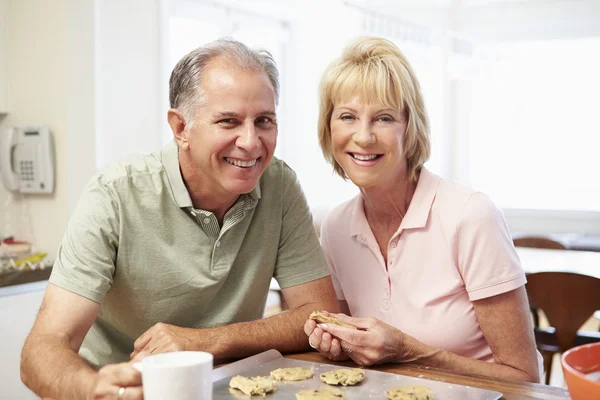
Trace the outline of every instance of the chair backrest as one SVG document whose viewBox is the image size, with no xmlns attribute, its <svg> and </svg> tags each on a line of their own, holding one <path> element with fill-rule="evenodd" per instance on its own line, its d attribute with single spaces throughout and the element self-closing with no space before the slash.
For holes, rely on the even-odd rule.
<svg viewBox="0 0 600 400">
<path fill-rule="evenodd" d="M 527 275 L 527 281 L 526 288 L 531 305 L 543 310 L 551 326 L 555 328 L 558 343 L 563 352 L 574 346 L 578 330 L 590 317 L 596 310 L 600 309 L 600 279 L 591 276 L 562 272 L 542 272 Z"/>
<path fill-rule="evenodd" d="M 513 240 L 515 248 L 516 247 L 541 248 L 546 249 L 553 249 L 566 250 L 567 248 L 562 243 L 543 237 L 522 237 Z"/>
</svg>

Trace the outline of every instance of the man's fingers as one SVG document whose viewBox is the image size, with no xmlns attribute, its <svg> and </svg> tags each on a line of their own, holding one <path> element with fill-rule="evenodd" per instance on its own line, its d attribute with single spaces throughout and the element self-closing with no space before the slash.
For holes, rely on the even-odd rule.
<svg viewBox="0 0 600 400">
<path fill-rule="evenodd" d="M 120 386 L 118 387 L 114 387 L 114 390 L 111 390 L 111 398 L 127 400 L 143 400 L 143 387 L 132 387 Z M 122 394 L 118 398 L 120 390 L 122 390 Z"/>
<path fill-rule="evenodd" d="M 130 362 L 133 363 L 141 361 L 144 358 L 150 355 L 152 353 L 148 350 L 144 350 L 144 351 L 137 352 L 137 353 L 133 355 Z"/>
<path fill-rule="evenodd" d="M 149 330 L 145 332 L 134 342 L 134 349 L 139 352 L 145 348 L 152 338 L 152 333 L 151 335 L 150 330 Z"/>
<path fill-rule="evenodd" d="M 138 386 L 142 384 L 141 373 L 134 368 L 131 363 L 123 363 L 119 364 L 108 365 L 99 371 L 100 375 L 106 378 L 107 381 L 114 385 L 119 387 L 134 386 Z"/>
<path fill-rule="evenodd" d="M 142 387 L 125 387 L 125 391 L 123 395 L 123 400 L 142 400 L 143 398 L 143 391 Z"/>
</svg>

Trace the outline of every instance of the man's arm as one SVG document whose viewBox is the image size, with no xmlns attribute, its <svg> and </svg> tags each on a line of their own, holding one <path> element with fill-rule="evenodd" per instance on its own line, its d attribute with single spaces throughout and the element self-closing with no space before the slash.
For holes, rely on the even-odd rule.
<svg viewBox="0 0 600 400">
<path fill-rule="evenodd" d="M 93 391 L 97 394 L 94 398 L 114 397 L 120 387 L 135 386 L 127 389 L 132 398 L 138 398 L 141 393 L 141 376 L 131 367 L 127 368 L 126 364 L 106 367 L 99 373 L 93 370 L 77 353 L 86 335 L 101 309 L 99 304 L 49 283 L 34 325 L 23 347 L 21 359 L 21 377 L 25 385 L 40 396 L 58 399 L 88 399 Z"/>
<path fill-rule="evenodd" d="M 165 324 L 157 324 L 139 337 L 134 344 L 135 349 L 131 358 L 154 353 L 179 350 L 196 350 L 207 351 L 213 354 L 216 359 L 241 358 L 274 348 L 282 352 L 294 352 L 303 351 L 309 348 L 307 338 L 303 331 L 304 324 L 311 312 L 318 310 L 326 310 L 332 312 L 339 312 L 339 307 L 330 277 L 326 277 L 281 290 L 291 310 L 260 320 L 240 323 L 219 327 L 202 329 L 182 328 Z"/>
</svg>

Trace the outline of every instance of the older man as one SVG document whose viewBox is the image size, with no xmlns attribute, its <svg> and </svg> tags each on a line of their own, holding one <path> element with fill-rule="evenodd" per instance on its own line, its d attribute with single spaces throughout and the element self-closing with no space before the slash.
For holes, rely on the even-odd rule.
<svg viewBox="0 0 600 400">
<path fill-rule="evenodd" d="M 271 348 L 286 352 L 306 349 L 307 343 L 302 327 L 310 312 L 319 309 L 336 310 L 335 296 L 307 203 L 293 171 L 283 162 L 273 158 L 277 136 L 276 106 L 279 92 L 278 74 L 270 53 L 251 50 L 237 41 L 220 40 L 187 54 L 177 65 L 171 74 L 168 119 L 175 140 L 158 153 L 129 159 L 106 168 L 90 181 L 63 239 L 39 315 L 23 349 L 21 370 L 24 383 L 40 396 L 56 398 L 141 398 L 141 377 L 127 360 L 147 354 L 177 350 L 201 350 L 211 352 L 217 359 L 245 357 Z M 276 277 L 291 311 L 261 320 L 271 278 Z"/>
</svg>

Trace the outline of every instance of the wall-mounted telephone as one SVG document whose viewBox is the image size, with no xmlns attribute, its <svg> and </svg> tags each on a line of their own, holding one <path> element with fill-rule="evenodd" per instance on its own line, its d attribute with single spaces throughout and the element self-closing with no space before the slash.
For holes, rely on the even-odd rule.
<svg viewBox="0 0 600 400">
<path fill-rule="evenodd" d="M 4 132 L 0 132 L 0 170 L 3 183 L 7 190 L 24 193 L 36 193 L 51 194 L 54 189 L 54 161 L 53 142 L 48 126 L 37 126 L 22 128 L 10 128 Z"/>
</svg>

